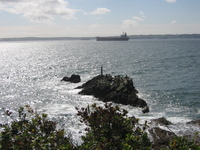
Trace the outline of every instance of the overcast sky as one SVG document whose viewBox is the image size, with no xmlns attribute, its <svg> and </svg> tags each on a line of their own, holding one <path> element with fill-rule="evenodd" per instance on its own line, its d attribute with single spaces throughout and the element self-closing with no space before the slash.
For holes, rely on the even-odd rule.
<svg viewBox="0 0 200 150">
<path fill-rule="evenodd" d="M 0 0 L 0 38 L 15 37 L 69 37 L 99 36 L 118 35 L 123 32 L 127 32 L 129 35 L 148 34 L 192 34 L 196 33 L 200 34 L 200 0 Z"/>
</svg>

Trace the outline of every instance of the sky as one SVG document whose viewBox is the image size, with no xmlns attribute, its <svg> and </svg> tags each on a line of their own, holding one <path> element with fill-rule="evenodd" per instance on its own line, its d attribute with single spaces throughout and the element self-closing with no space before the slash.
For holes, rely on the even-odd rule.
<svg viewBox="0 0 200 150">
<path fill-rule="evenodd" d="M 200 0 L 0 0 L 0 38 L 25 37 L 84 37 L 107 36 L 119 35 L 123 32 L 127 32 L 128 35 L 166 34 L 200 34 Z"/>
</svg>

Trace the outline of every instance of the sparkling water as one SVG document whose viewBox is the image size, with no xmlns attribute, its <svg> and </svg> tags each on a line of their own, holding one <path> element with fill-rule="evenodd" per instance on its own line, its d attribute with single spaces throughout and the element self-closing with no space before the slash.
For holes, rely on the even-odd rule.
<svg viewBox="0 0 200 150">
<path fill-rule="evenodd" d="M 84 125 L 79 122 L 79 118 L 76 115 L 77 112 L 75 107 L 83 107 L 95 103 L 102 105 L 104 103 L 91 96 L 78 95 L 79 90 L 73 89 L 95 76 L 101 73 L 101 66 L 103 66 L 104 74 L 119 75 L 128 75 L 133 79 L 134 85 L 139 92 L 138 96 L 146 101 L 150 107 L 150 113 L 146 114 L 142 114 L 141 109 L 130 106 L 119 105 L 128 110 L 130 116 L 133 115 L 144 120 L 155 118 L 164 117 L 173 122 L 183 126 L 182 123 L 192 120 L 200 119 L 200 39 L 150 39 L 148 40 L 132 40 L 124 42 L 120 41 L 98 42 L 93 40 L 45 41 L 20 41 L 0 42 L 0 123 L 10 121 L 2 115 L 6 108 L 15 112 L 21 106 L 28 104 L 32 106 L 37 112 L 47 113 L 50 117 L 58 122 L 60 127 L 66 128 L 68 134 L 78 141 L 80 135 L 79 131 L 83 131 Z M 65 76 L 70 76 L 75 73 L 81 76 L 81 83 L 76 84 L 59 81 Z M 181 127 L 172 127 L 173 131 L 177 131 Z"/>
</svg>

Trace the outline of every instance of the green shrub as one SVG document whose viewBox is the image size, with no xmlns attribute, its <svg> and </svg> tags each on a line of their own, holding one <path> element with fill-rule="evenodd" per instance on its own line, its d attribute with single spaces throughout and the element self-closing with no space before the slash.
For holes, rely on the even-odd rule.
<svg viewBox="0 0 200 150">
<path fill-rule="evenodd" d="M 70 144 L 70 140 L 64 136 L 64 130 L 56 130 L 56 127 L 57 123 L 52 121 L 47 120 L 47 115 L 45 114 L 40 115 L 33 111 L 29 106 L 24 106 L 26 107 L 21 107 L 18 111 L 19 116 L 17 120 L 13 120 L 10 124 L 7 124 L 3 125 L 3 131 L 1 132 L 0 139 L 0 149 L 5 150 L 37 150 L 45 150 L 49 149 L 53 150 L 72 149 L 72 145 Z M 8 111 L 5 113 L 9 116 L 12 114 Z"/>
<path fill-rule="evenodd" d="M 170 142 L 169 146 L 167 146 L 169 147 L 162 150 L 200 150 L 200 147 L 197 142 L 196 144 L 195 141 L 191 140 L 193 141 L 189 141 L 186 137 L 178 137 L 176 138 L 171 141 Z"/>
<path fill-rule="evenodd" d="M 147 126 L 143 124 L 143 128 L 138 126 L 138 119 L 134 118 L 135 117 L 129 118 L 127 115 L 127 110 L 121 109 L 117 106 L 113 106 L 107 103 L 104 107 L 97 106 L 94 104 L 90 107 L 78 109 L 78 117 L 79 115 L 82 122 L 89 126 L 86 129 L 86 135 L 82 137 L 83 141 L 82 145 L 76 147 L 71 144 L 70 139 L 66 137 L 63 129 L 57 130 L 56 127 L 57 123 L 53 121 L 48 120 L 47 115 L 45 114 L 40 115 L 32 110 L 29 106 L 21 107 L 18 111 L 19 116 L 10 123 L 2 125 L 3 130 L 0 134 L 0 149 L 3 150 L 151 150 L 151 144 L 146 132 L 144 131 Z M 168 147 L 162 150 L 200 150 L 200 146 L 195 142 L 198 140 L 189 141 L 183 137 L 177 137 L 171 141 Z M 12 113 L 10 111 L 6 111 L 7 116 L 11 118 Z"/>
<path fill-rule="evenodd" d="M 83 143 L 80 147 L 80 149 L 87 150 L 123 150 L 121 149 L 128 150 L 133 150 L 138 149 L 145 150 L 150 149 L 151 145 L 146 133 L 140 128 L 135 126 L 136 122 L 137 124 L 137 119 L 133 118 L 129 118 L 127 115 L 128 112 L 124 109 L 122 110 L 117 106 L 113 107 L 111 103 L 110 104 L 106 103 L 104 108 L 99 106 L 98 108 L 95 104 L 90 107 L 84 108 L 78 110 L 78 115 L 81 116 L 81 121 L 90 127 L 86 129 L 87 133 L 85 134 L 87 135 L 82 138 L 83 139 Z"/>
</svg>

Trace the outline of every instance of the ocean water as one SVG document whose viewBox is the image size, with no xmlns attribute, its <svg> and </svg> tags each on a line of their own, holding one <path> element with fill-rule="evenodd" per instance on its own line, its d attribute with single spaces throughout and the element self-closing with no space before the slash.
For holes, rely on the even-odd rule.
<svg viewBox="0 0 200 150">
<path fill-rule="evenodd" d="M 73 89 L 100 73 L 101 66 L 103 66 L 104 74 L 121 75 L 128 75 L 133 79 L 134 85 L 139 92 L 138 96 L 144 99 L 150 107 L 150 113 L 146 114 L 141 114 L 141 109 L 130 106 L 119 105 L 128 110 L 130 116 L 133 115 L 144 120 L 148 120 L 154 118 L 164 117 L 176 124 L 171 129 L 180 133 L 188 131 L 188 126 L 184 128 L 183 122 L 200 119 L 200 39 L 148 39 L 144 40 L 132 40 L 125 42 L 98 42 L 93 40 L 51 41 L 20 41 L 0 42 L 0 123 L 11 121 L 2 114 L 7 108 L 15 113 L 19 107 L 28 104 L 37 111 L 43 113 L 47 113 L 50 117 L 58 122 L 60 127 L 66 128 L 67 132 L 79 143 L 80 131 L 83 131 L 84 125 L 79 122 L 79 118 L 76 115 L 77 112 L 75 107 L 83 107 L 95 103 L 102 105 L 104 104 L 91 96 L 78 95 L 79 90 Z M 82 80 L 81 83 L 76 84 L 59 81 L 65 76 L 70 76 L 74 73 L 80 75 Z M 179 131 L 181 124 L 184 131 Z"/>
</svg>

